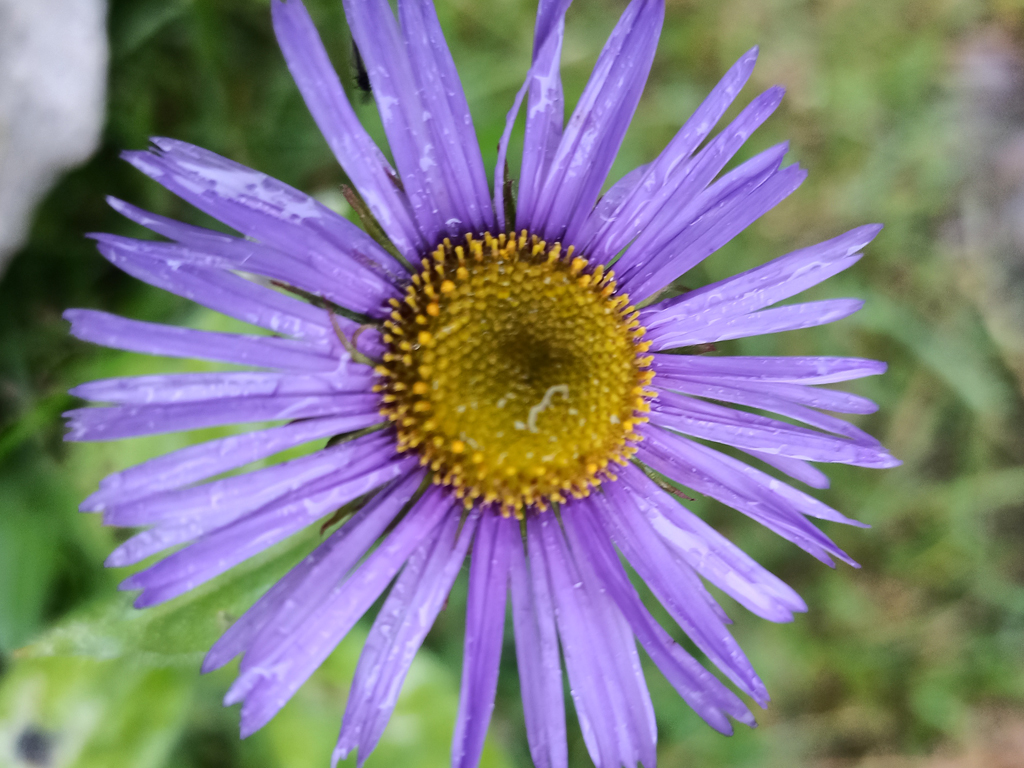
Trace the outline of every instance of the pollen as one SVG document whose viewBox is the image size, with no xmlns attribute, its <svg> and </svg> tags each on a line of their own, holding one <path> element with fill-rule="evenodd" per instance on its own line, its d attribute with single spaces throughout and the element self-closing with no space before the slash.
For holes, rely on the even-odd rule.
<svg viewBox="0 0 1024 768">
<path fill-rule="evenodd" d="M 646 421 L 652 392 L 649 347 L 627 296 L 617 292 L 613 273 L 556 243 L 550 245 L 525 232 L 467 237 L 462 245 L 447 240 L 427 257 L 383 327 L 388 350 L 375 370 L 381 378 L 382 412 L 397 427 L 399 451 L 417 453 L 437 483 L 451 486 L 466 505 L 493 504 L 505 515 L 520 517 L 532 510 L 543 511 L 570 498 L 585 497 L 604 480 L 614 479 L 610 468 L 626 463 L 637 450 L 635 426 Z"/>
</svg>

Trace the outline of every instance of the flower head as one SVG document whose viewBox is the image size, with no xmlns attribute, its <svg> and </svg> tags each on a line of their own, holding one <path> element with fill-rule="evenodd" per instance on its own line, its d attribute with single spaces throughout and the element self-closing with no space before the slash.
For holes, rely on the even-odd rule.
<svg viewBox="0 0 1024 768">
<path fill-rule="evenodd" d="M 868 413 L 875 406 L 861 397 L 815 386 L 881 373 L 885 364 L 846 358 L 763 358 L 686 354 L 723 340 L 821 325 L 857 311 L 855 299 L 772 306 L 853 265 L 880 227 L 862 227 L 734 277 L 661 301 L 662 290 L 795 190 L 806 175 L 797 165 L 781 166 L 787 146 L 772 147 L 723 175 L 724 166 L 781 101 L 780 88 L 759 95 L 715 137 L 707 138 L 752 72 L 756 49 L 739 60 L 658 157 L 601 192 L 650 70 L 664 12 L 663 0 L 633 0 L 622 14 L 570 119 L 564 123 L 559 64 L 567 0 L 541 0 L 531 68 L 507 120 L 496 167 L 503 169 L 513 123 L 526 100 L 525 142 L 516 196 L 501 172 L 488 182 L 466 100 L 430 1 L 398 0 L 397 20 L 387 0 L 344 0 L 394 159 L 394 168 L 360 125 L 300 0 L 272 0 L 273 23 L 288 66 L 322 132 L 355 188 L 348 192 L 363 230 L 292 187 L 196 147 L 164 138 L 125 159 L 175 193 L 240 233 L 240 238 L 182 224 L 112 199 L 115 209 L 166 239 L 158 242 L 95 234 L 104 257 L 142 280 L 268 331 L 269 335 L 222 334 L 149 324 L 82 309 L 66 313 L 78 338 L 136 352 L 208 359 L 254 369 L 96 381 L 73 390 L 80 397 L 110 405 L 71 411 L 68 440 L 103 440 L 255 421 L 280 424 L 196 445 L 111 475 L 82 506 L 112 525 L 146 527 L 115 550 L 107 564 L 127 566 L 178 544 L 184 547 L 123 582 L 141 608 L 179 596 L 298 531 L 347 510 L 344 522 L 233 625 L 209 651 L 204 671 L 243 657 L 225 703 L 241 702 L 243 735 L 267 723 L 390 585 L 355 673 L 334 760 L 356 750 L 362 762 L 379 740 L 410 664 L 469 555 L 469 589 L 461 699 L 453 746 L 453 766 L 476 765 L 493 706 L 509 594 L 530 750 L 537 767 L 566 765 L 562 657 L 586 746 L 597 766 L 655 765 L 656 728 L 636 648 L 638 643 L 685 700 L 715 729 L 731 733 L 730 719 L 755 724 L 742 700 L 686 652 L 650 614 L 626 574 L 623 557 L 702 653 L 739 689 L 763 705 L 768 695 L 703 582 L 714 584 L 760 617 L 783 622 L 807 608 L 799 596 L 680 504 L 674 483 L 732 506 L 824 562 L 852 561 L 807 518 L 855 523 L 811 496 L 713 446 L 726 445 L 804 484 L 821 489 L 828 481 L 809 461 L 887 468 L 897 463 L 873 437 L 827 412 Z M 220 476 L 310 442 L 324 445 L 302 457 L 226 477 Z"/>
</svg>

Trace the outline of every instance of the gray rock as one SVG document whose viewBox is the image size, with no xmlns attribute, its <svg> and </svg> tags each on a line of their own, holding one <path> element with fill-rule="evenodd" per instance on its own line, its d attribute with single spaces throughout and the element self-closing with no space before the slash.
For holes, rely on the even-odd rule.
<svg viewBox="0 0 1024 768">
<path fill-rule="evenodd" d="M 62 172 L 86 160 L 98 146 L 104 118 L 108 48 L 106 32 L 106 0 L 0 0 L 0 273 L 26 237 L 35 206 Z"/>
</svg>

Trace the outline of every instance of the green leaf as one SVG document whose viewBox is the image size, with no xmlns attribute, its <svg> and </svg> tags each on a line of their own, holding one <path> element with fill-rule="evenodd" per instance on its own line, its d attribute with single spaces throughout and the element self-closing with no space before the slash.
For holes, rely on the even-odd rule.
<svg viewBox="0 0 1024 768">
<path fill-rule="evenodd" d="M 16 658 L 62 657 L 76 656 L 102 660 L 127 659 L 133 662 L 160 666 L 179 665 L 196 668 L 208 648 L 229 625 L 291 566 L 315 546 L 318 534 L 311 528 L 244 564 L 236 567 L 209 583 L 164 604 L 143 610 L 133 609 L 131 595 L 115 594 L 91 604 L 71 615 L 26 647 L 16 652 Z"/>
<path fill-rule="evenodd" d="M 62 509 L 74 503 L 61 482 L 60 474 L 48 463 L 40 462 L 0 472 L 0 497 L 3 501 L 3 510 L 0 516 L 0 649 L 10 649 L 26 641 L 38 628 L 43 616 L 46 599 L 59 567 L 59 550 L 62 540 Z"/>
<path fill-rule="evenodd" d="M 5 677 L 0 690 L 0 766 L 40 765 L 82 768 L 160 768 L 166 760 L 185 721 L 193 685 L 189 675 L 175 669 L 159 669 L 79 658 L 50 658 L 21 661 Z M 34 763 L 24 758 L 36 755 Z"/>
</svg>

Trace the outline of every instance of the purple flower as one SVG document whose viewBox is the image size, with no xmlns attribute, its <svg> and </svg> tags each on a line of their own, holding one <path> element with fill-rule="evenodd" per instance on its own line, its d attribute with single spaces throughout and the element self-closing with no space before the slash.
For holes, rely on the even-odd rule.
<svg viewBox="0 0 1024 768">
<path fill-rule="evenodd" d="M 72 392 L 109 405 L 71 411 L 68 440 L 106 440 L 248 422 L 281 422 L 276 426 L 194 445 L 112 475 L 81 505 L 111 525 L 146 527 L 112 552 L 107 565 L 128 566 L 168 548 L 187 545 L 123 582 L 141 608 L 174 598 L 345 506 L 350 516 L 225 633 L 205 658 L 204 672 L 242 655 L 240 673 L 224 702 L 241 702 L 243 736 L 266 724 L 390 585 L 355 672 L 334 761 L 356 750 L 362 762 L 381 737 L 413 658 L 469 556 L 469 586 L 461 696 L 452 752 L 453 766 L 476 765 L 494 704 L 508 592 L 530 751 L 538 768 L 567 765 L 561 656 L 586 746 L 597 766 L 655 765 L 656 726 L 636 643 L 695 711 L 715 729 L 730 734 L 731 719 L 755 725 L 743 701 L 673 640 L 642 603 L 622 562 L 627 561 L 701 652 L 741 691 L 763 706 L 769 697 L 703 580 L 769 621 L 785 622 L 807 607 L 796 593 L 680 504 L 669 480 L 735 508 L 829 565 L 851 559 L 807 518 L 858 524 L 790 485 L 733 457 L 737 450 L 814 489 L 829 483 L 811 461 L 881 468 L 898 464 L 874 438 L 828 412 L 871 413 L 875 404 L 858 396 L 814 386 L 883 373 L 885 364 L 862 359 L 729 357 L 694 354 L 715 342 L 820 325 L 851 315 L 862 303 L 851 299 L 775 305 L 851 266 L 881 228 L 867 225 L 720 282 L 661 301 L 662 290 L 795 190 L 806 175 L 797 165 L 782 166 L 786 144 L 769 149 L 723 175 L 723 168 L 781 100 L 781 88 L 759 95 L 713 139 L 708 137 L 752 72 L 756 49 L 739 60 L 659 156 L 600 194 L 650 70 L 664 14 L 664 0 L 632 0 L 610 37 L 576 109 L 564 125 L 559 66 L 567 0 L 540 0 L 532 66 L 508 116 L 493 186 L 489 186 L 465 96 L 429 0 L 399 0 L 397 21 L 387 0 L 344 0 L 345 12 L 365 64 L 395 162 L 394 169 L 357 120 L 301 1 L 272 0 L 274 26 L 288 66 L 323 134 L 354 186 L 349 195 L 366 228 L 361 229 L 294 188 L 194 146 L 159 137 L 150 151 L 125 153 L 130 163 L 187 201 L 240 233 L 238 238 L 187 225 L 111 200 L 120 213 L 167 239 L 159 242 L 96 234 L 102 256 L 137 278 L 268 331 L 258 336 L 215 333 L 144 323 L 84 309 L 67 312 L 75 336 L 94 343 L 144 353 L 216 360 L 255 369 L 95 381 Z M 502 174 L 510 132 L 525 99 L 526 134 L 516 200 Z M 220 479 L 210 479 L 315 440 L 327 444 L 305 456 Z"/>
</svg>

